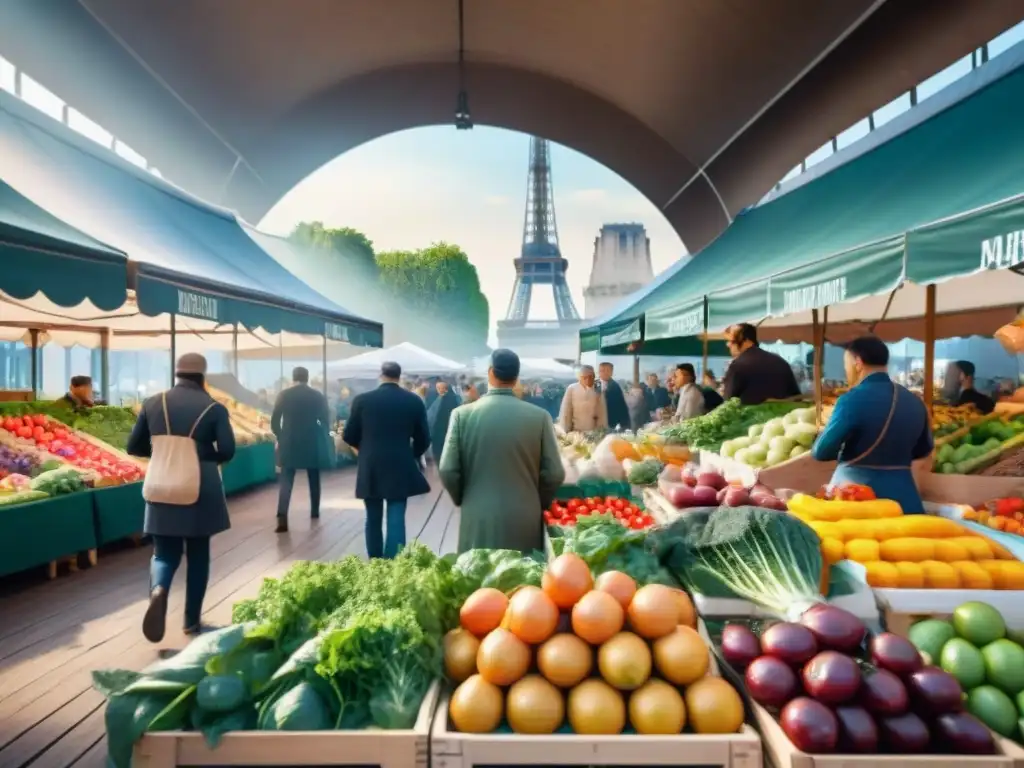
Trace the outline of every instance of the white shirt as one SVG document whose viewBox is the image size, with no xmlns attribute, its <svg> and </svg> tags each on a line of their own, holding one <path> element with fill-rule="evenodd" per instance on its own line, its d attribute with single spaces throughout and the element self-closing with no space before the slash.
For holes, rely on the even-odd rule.
<svg viewBox="0 0 1024 768">
<path fill-rule="evenodd" d="M 584 432 L 607 427 L 607 408 L 605 398 L 593 387 L 585 387 L 577 382 L 568 386 L 562 401 L 559 414 L 558 423 L 565 432 L 578 431 Z"/>
<path fill-rule="evenodd" d="M 677 408 L 675 416 L 679 420 L 684 420 L 704 414 L 704 398 L 701 389 L 693 383 L 689 383 L 680 388 Z"/>
</svg>

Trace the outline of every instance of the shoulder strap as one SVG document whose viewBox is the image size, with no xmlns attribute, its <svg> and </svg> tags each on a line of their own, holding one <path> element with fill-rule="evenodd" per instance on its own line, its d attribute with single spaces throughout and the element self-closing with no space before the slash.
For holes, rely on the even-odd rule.
<svg viewBox="0 0 1024 768">
<path fill-rule="evenodd" d="M 206 414 L 216 405 L 216 401 L 213 401 L 204 409 L 194 423 L 188 435 L 189 439 L 193 437 L 194 432 Z"/>
<path fill-rule="evenodd" d="M 171 435 L 171 430 L 166 400 L 166 391 L 161 393 L 161 400 L 165 426 L 165 434 L 169 436 Z"/>
<path fill-rule="evenodd" d="M 875 450 L 882 442 L 887 435 L 893 419 L 899 395 L 899 386 L 893 381 L 893 394 L 889 412 L 880 432 L 874 442 L 864 451 L 854 459 L 843 463 L 849 465 L 855 464 L 863 460 Z"/>
</svg>

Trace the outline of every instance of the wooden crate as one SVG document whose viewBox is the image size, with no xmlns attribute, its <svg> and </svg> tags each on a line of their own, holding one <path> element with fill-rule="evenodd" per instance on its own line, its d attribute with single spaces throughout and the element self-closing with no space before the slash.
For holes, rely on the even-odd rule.
<svg viewBox="0 0 1024 768">
<path fill-rule="evenodd" d="M 1017 768 L 1016 759 L 1008 753 L 1002 739 L 997 739 L 997 746 L 1002 753 L 990 756 L 954 755 L 950 754 L 900 755 L 881 754 L 869 755 L 812 755 L 801 751 L 794 746 L 773 716 L 761 706 L 751 701 L 749 705 L 756 725 L 761 735 L 766 756 L 774 768 L 877 768 L 880 763 L 896 763 L 895 768 Z"/>
<path fill-rule="evenodd" d="M 146 734 L 135 746 L 132 762 L 133 768 L 174 768 L 178 766 L 379 766 L 383 768 L 424 768 L 428 765 L 430 728 L 440 694 L 440 683 L 434 683 L 425 697 L 413 729 L 403 730 L 325 731 L 305 732 L 251 731 L 227 733 L 215 749 L 210 749 L 201 733 L 191 732 L 166 732 Z"/>
<path fill-rule="evenodd" d="M 1006 756 L 1012 760 L 1013 768 L 1024 768 L 1024 747 L 1017 743 L 1004 737 L 996 735 L 997 742 L 1000 748 Z"/>
<path fill-rule="evenodd" d="M 568 734 L 530 735 L 509 733 L 467 734 L 451 730 L 448 714 L 448 697 L 444 695 L 437 710 L 430 739 L 431 768 L 472 768 L 479 766 L 515 765 L 576 766 L 694 766 L 732 768 L 763 768 L 761 741 L 752 727 L 745 724 L 740 733 L 720 735 L 650 735 L 628 734 L 600 736 Z M 711 653 L 709 674 L 719 675 L 715 657 Z M 707 630 L 700 621 L 698 630 L 708 642 Z"/>
<path fill-rule="evenodd" d="M 467 734 L 452 730 L 448 719 L 448 696 L 444 696 L 437 710 L 430 741 L 431 768 L 473 768 L 477 766 L 519 765 L 612 766 L 721 766 L 725 768 L 762 768 L 761 741 L 750 726 L 745 724 L 741 733 L 730 735 L 694 735 L 654 736 L 630 734 L 600 736 L 568 734 L 530 735 L 509 733 Z"/>
</svg>

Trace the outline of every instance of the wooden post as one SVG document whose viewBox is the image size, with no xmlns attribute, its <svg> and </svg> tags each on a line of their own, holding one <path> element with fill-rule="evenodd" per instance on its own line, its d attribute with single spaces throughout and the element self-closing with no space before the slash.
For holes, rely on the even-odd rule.
<svg viewBox="0 0 1024 768">
<path fill-rule="evenodd" d="M 640 358 L 639 354 L 633 356 L 633 386 L 639 386 L 640 382 Z"/>
<path fill-rule="evenodd" d="M 30 383 L 34 401 L 38 399 L 39 373 L 38 343 L 39 335 L 39 329 L 30 329 Z"/>
<path fill-rule="evenodd" d="M 175 372 L 177 355 L 176 354 L 176 316 L 173 312 L 170 317 L 170 357 L 171 361 L 170 370 L 170 386 L 173 387 L 175 383 Z"/>
<path fill-rule="evenodd" d="M 934 362 L 936 334 L 935 322 L 936 306 L 936 295 L 937 287 L 934 283 L 926 287 L 924 343 L 925 347 L 923 399 L 930 418 L 933 411 L 934 387 Z"/>
<path fill-rule="evenodd" d="M 822 412 L 823 388 L 822 384 L 823 370 L 824 336 L 819 319 L 819 309 L 812 309 L 813 368 L 812 368 L 814 401 L 816 425 L 820 430 L 822 423 Z"/>
<path fill-rule="evenodd" d="M 111 328 L 104 328 L 101 332 L 101 349 L 100 364 L 101 396 L 103 401 L 109 404 L 110 400 L 110 391 L 111 387 L 109 359 L 110 350 Z"/>
<path fill-rule="evenodd" d="M 285 370 L 283 346 L 283 329 L 279 334 L 279 355 L 280 369 L 279 386 L 283 386 L 285 378 Z"/>
</svg>

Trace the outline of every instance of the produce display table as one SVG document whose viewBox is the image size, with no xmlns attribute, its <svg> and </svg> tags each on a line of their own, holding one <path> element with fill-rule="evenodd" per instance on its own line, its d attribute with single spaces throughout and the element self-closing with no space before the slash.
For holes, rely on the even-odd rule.
<svg viewBox="0 0 1024 768">
<path fill-rule="evenodd" d="M 57 561 L 97 547 L 96 528 L 94 522 L 93 492 L 84 491 L 0 509 L 0 577 Z"/>
<path fill-rule="evenodd" d="M 142 496 L 142 481 L 118 486 L 97 489 L 90 494 L 95 514 L 96 535 L 97 545 L 103 545 L 115 541 L 129 538 L 142 532 L 145 510 L 145 502 Z"/>
<path fill-rule="evenodd" d="M 630 498 L 634 495 L 632 486 L 626 482 L 596 480 L 592 481 L 582 481 L 576 484 L 568 484 L 561 486 L 556 494 L 556 500 L 569 500 L 574 498 L 605 497 L 611 496 L 617 498 Z"/>
<path fill-rule="evenodd" d="M 222 467 L 222 474 L 225 494 L 230 495 L 276 479 L 275 445 L 268 442 L 239 447 L 232 461 Z"/>
</svg>

